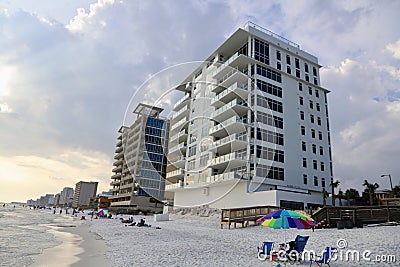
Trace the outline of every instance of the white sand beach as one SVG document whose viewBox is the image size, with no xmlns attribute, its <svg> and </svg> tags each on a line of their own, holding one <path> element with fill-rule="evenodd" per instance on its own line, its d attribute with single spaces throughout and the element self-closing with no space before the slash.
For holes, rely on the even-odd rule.
<svg viewBox="0 0 400 267">
<path fill-rule="evenodd" d="M 50 265 L 58 258 L 54 252 L 56 248 L 45 250 L 41 258 L 41 262 L 36 262 L 34 266 L 179 266 L 277 266 L 274 262 L 257 260 L 257 246 L 266 241 L 283 242 L 284 236 L 284 230 L 277 230 L 259 226 L 234 229 L 220 229 L 218 217 L 204 218 L 192 216 L 171 215 L 169 221 L 161 222 L 153 222 L 153 216 L 133 216 L 136 223 L 143 217 L 152 227 L 127 226 L 118 219 L 98 219 L 73 222 L 77 227 L 61 229 L 79 236 L 83 240 L 75 242 L 75 246 L 81 249 L 78 253 L 77 249 L 71 257 L 78 257 L 78 261 L 71 262 L 66 265 Z M 342 258 L 338 258 L 331 266 L 364 266 L 368 265 L 389 266 L 399 266 L 400 258 L 400 226 L 385 226 L 383 227 L 369 227 L 340 230 L 332 229 L 301 230 L 291 229 L 286 230 L 286 240 L 293 240 L 297 234 L 310 236 L 306 249 L 320 251 L 327 246 L 337 247 L 337 240 L 344 239 L 347 243 L 347 247 L 341 250 Z M 395 255 L 397 263 L 372 262 L 362 258 L 362 253 L 367 250 L 372 252 L 367 257 L 374 261 L 377 255 Z M 345 253 L 350 250 L 356 250 L 360 252 L 360 261 L 346 260 Z M 305 262 L 294 264 L 300 266 L 309 266 L 309 262 Z M 125 214 L 124 218 L 130 217 Z"/>
</svg>

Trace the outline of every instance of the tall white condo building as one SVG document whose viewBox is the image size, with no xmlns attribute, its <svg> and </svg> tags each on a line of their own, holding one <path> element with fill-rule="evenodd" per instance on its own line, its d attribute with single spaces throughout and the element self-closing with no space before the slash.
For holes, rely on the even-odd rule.
<svg viewBox="0 0 400 267">
<path fill-rule="evenodd" d="M 166 191 L 173 193 L 174 207 L 189 207 L 205 205 L 216 208 L 228 208 L 271 205 L 294 209 L 315 208 L 323 203 L 323 188 L 330 193 L 330 185 L 333 176 L 327 98 L 329 91 L 320 85 L 319 65 L 316 57 L 300 49 L 298 45 L 261 27 L 249 22 L 244 28 L 240 28 L 217 49 L 190 75 L 176 88 L 184 93 L 183 98 L 176 103 L 171 121 Z"/>
</svg>

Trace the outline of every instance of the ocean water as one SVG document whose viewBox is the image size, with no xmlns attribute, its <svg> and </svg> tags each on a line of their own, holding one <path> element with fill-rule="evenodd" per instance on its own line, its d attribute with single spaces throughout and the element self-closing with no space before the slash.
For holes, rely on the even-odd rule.
<svg viewBox="0 0 400 267">
<path fill-rule="evenodd" d="M 56 246 L 61 243 L 48 231 L 50 229 L 46 226 L 61 226 L 70 224 L 73 219 L 59 214 L 60 213 L 53 214 L 53 210 L 34 210 L 27 207 L 9 205 L 4 208 L 1 204 L 0 209 L 0 266 L 14 266 L 12 267 L 27 266 L 33 263 L 31 256 L 42 253 L 43 249 Z"/>
</svg>

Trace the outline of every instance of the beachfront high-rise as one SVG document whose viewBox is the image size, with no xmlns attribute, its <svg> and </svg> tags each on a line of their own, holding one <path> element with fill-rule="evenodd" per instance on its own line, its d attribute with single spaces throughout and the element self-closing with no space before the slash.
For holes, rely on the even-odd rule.
<svg viewBox="0 0 400 267">
<path fill-rule="evenodd" d="M 92 198 L 96 196 L 97 192 L 98 182 L 87 182 L 81 181 L 77 183 L 75 188 L 73 201 L 71 206 L 75 208 L 80 207 L 85 207 L 89 206 L 90 202 L 90 198 Z"/>
<path fill-rule="evenodd" d="M 188 207 L 206 205 L 217 208 L 242 207 L 265 205 L 279 206 L 295 209 L 320 206 L 323 202 L 322 193 L 323 189 L 329 192 L 332 178 L 332 165 L 327 96 L 329 91 L 321 86 L 318 59 L 314 56 L 300 49 L 300 46 L 253 23 L 247 23 L 245 27 L 239 29 L 220 46 L 190 75 L 175 89 L 184 92 L 183 98 L 175 104 L 170 133 L 169 156 L 171 163 L 168 167 L 166 191 L 174 192 L 174 206 L 179 207 Z"/>
<path fill-rule="evenodd" d="M 112 199 L 111 208 L 113 210 L 124 212 L 160 212 L 163 208 L 163 203 L 161 202 L 164 198 L 166 167 L 167 159 L 166 155 L 168 142 L 169 121 L 159 115 L 164 109 L 144 104 L 139 104 L 134 111 L 137 117 L 134 123 L 130 127 L 122 126 L 119 130 L 119 135 L 114 158 L 115 159 L 111 185 Z"/>
</svg>

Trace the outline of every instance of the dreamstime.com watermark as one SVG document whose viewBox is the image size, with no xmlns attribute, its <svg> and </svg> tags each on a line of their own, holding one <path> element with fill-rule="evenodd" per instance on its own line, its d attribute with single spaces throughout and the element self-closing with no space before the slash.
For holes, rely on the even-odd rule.
<svg viewBox="0 0 400 267">
<path fill-rule="evenodd" d="M 355 262 L 363 262 L 390 263 L 396 263 L 397 259 L 396 255 L 390 254 L 377 254 L 372 251 L 367 249 L 362 251 L 355 249 L 349 249 L 347 240 L 343 239 L 339 239 L 336 244 L 336 248 L 332 248 L 330 257 L 330 261 Z M 265 255 L 261 252 L 258 253 L 258 260 L 264 260 L 268 259 L 271 261 L 288 261 L 295 262 L 300 260 L 303 261 L 309 261 L 319 259 L 327 251 L 325 247 L 322 251 L 309 250 L 305 249 L 302 253 L 298 253 L 298 252 L 294 250 L 288 253 L 283 250 L 276 251 L 272 249 L 270 254 L 271 256 Z"/>
</svg>

